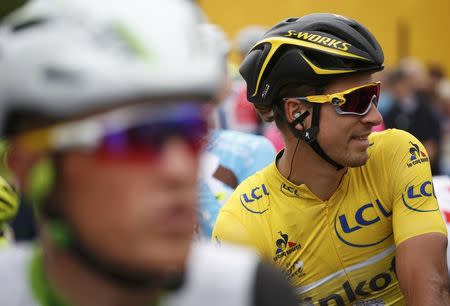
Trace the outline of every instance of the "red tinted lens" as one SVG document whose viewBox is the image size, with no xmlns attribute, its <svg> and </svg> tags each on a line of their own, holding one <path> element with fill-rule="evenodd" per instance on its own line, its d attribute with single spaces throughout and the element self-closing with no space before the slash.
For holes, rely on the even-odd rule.
<svg viewBox="0 0 450 306">
<path fill-rule="evenodd" d="M 137 126 L 124 130 L 106 135 L 102 140 L 101 144 L 96 150 L 96 155 L 102 159 L 118 160 L 122 159 L 129 160 L 137 159 L 152 160 L 158 157 L 163 147 L 169 139 L 176 137 L 180 138 L 187 144 L 194 154 L 198 154 L 203 146 L 207 132 L 207 124 L 202 115 L 201 110 L 195 109 L 178 109 L 180 115 L 171 116 L 171 118 L 164 118 L 153 122 L 143 123 Z"/>
<path fill-rule="evenodd" d="M 377 107 L 380 91 L 380 84 L 379 83 L 372 85 L 368 86 L 357 89 L 343 96 L 347 100 L 344 104 L 340 106 L 341 111 L 359 114 L 362 114 L 366 112 L 370 105 L 370 103 L 374 103 Z"/>
</svg>

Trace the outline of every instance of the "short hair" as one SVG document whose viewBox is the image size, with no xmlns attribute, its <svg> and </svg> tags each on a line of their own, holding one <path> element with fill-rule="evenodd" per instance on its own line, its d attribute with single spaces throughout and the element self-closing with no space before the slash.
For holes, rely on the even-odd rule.
<svg viewBox="0 0 450 306">
<path fill-rule="evenodd" d="M 256 110 L 264 122 L 272 122 L 274 121 L 278 129 L 283 130 L 285 127 L 285 123 L 284 116 L 280 116 L 279 110 L 283 110 L 284 103 L 283 99 L 287 97 L 302 97 L 310 95 L 316 95 L 323 94 L 326 84 L 300 84 L 295 82 L 286 84 L 281 88 L 273 101 L 270 105 L 254 105 Z"/>
</svg>

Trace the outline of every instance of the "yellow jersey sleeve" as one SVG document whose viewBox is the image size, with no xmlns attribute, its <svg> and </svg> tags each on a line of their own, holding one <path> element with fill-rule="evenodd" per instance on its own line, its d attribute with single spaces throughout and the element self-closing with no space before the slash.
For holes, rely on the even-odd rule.
<svg viewBox="0 0 450 306">
<path fill-rule="evenodd" d="M 269 199 L 268 187 L 263 183 L 259 172 L 243 181 L 235 190 L 227 202 L 222 208 L 219 213 L 212 233 L 212 238 L 213 242 L 226 242 L 248 247 L 253 249 L 258 253 L 260 257 L 267 257 L 267 254 L 262 254 L 272 251 L 264 244 L 267 233 L 271 231 L 267 226 L 263 225 L 266 219 L 266 213 L 268 213 Z"/>
<path fill-rule="evenodd" d="M 382 163 L 389 166 L 386 171 L 388 184 L 387 188 L 391 198 L 392 207 L 388 208 L 392 211 L 393 232 L 396 245 L 412 237 L 427 233 L 437 232 L 447 235 L 446 227 L 441 214 L 434 190 L 433 185 L 429 158 L 423 145 L 413 136 L 405 131 L 397 130 L 390 130 L 390 133 L 385 133 L 380 140 L 384 143 L 383 147 L 392 149 L 384 149 L 385 154 L 381 154 Z"/>
<path fill-rule="evenodd" d="M 232 212 L 224 210 L 220 212 L 219 217 L 218 217 L 213 230 L 212 238 L 214 242 L 220 242 L 224 241 L 232 243 L 249 247 L 254 247 L 251 242 L 252 240 L 249 232 L 236 216 Z"/>
</svg>

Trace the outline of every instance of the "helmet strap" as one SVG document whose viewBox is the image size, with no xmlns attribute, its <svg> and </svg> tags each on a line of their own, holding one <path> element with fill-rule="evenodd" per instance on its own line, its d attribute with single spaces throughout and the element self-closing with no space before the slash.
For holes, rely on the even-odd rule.
<svg viewBox="0 0 450 306">
<path fill-rule="evenodd" d="M 182 273 L 173 273 L 163 277 L 154 273 L 145 272 L 121 268 L 120 264 L 109 262 L 91 250 L 78 238 L 68 222 L 62 217 L 53 216 L 48 218 L 46 222 L 52 239 L 57 248 L 63 249 L 73 255 L 88 268 L 96 273 L 120 286 L 132 289 L 160 288 L 166 290 L 174 290 L 179 288 L 183 284 L 184 276 Z"/>
<path fill-rule="evenodd" d="M 317 140 L 317 135 L 319 131 L 320 109 L 321 104 L 315 103 L 313 105 L 311 127 L 305 130 L 299 130 L 295 127 L 300 123 L 303 127 L 303 122 L 310 114 L 307 110 L 300 115 L 291 122 L 288 122 L 283 109 L 280 104 L 275 104 L 274 109 L 287 123 L 290 130 L 295 137 L 302 140 L 306 143 L 323 159 L 335 167 L 337 171 L 345 167 L 338 163 L 329 157 L 323 150 L 320 146 Z"/>
<path fill-rule="evenodd" d="M 315 103 L 314 102 L 313 109 L 313 115 L 311 124 L 311 128 L 307 130 L 313 130 L 312 136 L 308 137 L 309 141 L 306 141 L 315 152 L 323 159 L 335 167 L 337 171 L 343 168 L 344 168 L 344 166 L 338 163 L 329 157 L 323 150 L 319 144 L 317 140 L 317 134 L 319 130 L 320 110 L 321 104 Z"/>
</svg>

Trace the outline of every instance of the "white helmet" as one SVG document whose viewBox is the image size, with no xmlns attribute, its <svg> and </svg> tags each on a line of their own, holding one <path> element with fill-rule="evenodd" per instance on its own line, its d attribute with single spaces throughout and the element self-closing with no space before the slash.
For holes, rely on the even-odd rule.
<svg viewBox="0 0 450 306">
<path fill-rule="evenodd" d="M 222 55 L 225 59 L 227 57 L 231 49 L 230 42 L 227 37 L 227 36 L 223 30 L 219 25 L 210 23 L 204 23 L 201 27 L 201 32 L 206 36 L 208 41 L 214 45 L 212 47 L 218 48 L 217 49 Z"/>
<path fill-rule="evenodd" d="M 176 97 L 189 97 L 202 101 L 214 95 L 221 85 L 223 53 L 207 41 L 212 37 L 201 34 L 202 13 L 191 1 L 181 0 L 33 0 L 7 17 L 0 26 L 0 106 L 0 113 L 4 115 L 17 110 L 34 111 L 61 118 L 67 117 L 131 100 L 146 98 L 154 99 Z"/>
</svg>

